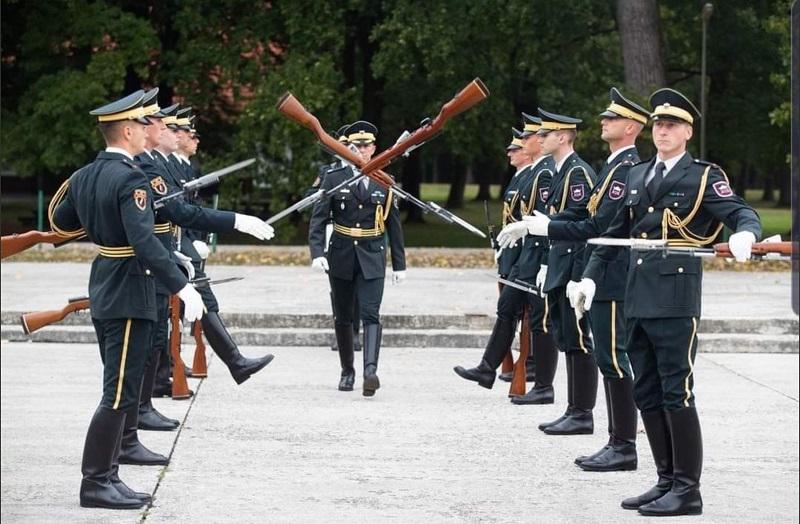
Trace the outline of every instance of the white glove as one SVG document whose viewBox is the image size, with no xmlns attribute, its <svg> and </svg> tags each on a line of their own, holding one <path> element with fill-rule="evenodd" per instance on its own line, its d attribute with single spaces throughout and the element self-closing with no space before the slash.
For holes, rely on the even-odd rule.
<svg viewBox="0 0 800 524">
<path fill-rule="evenodd" d="M 326 273 L 329 269 L 329 265 L 326 257 L 318 257 L 313 259 L 311 265 L 312 269 L 318 270 Z"/>
<path fill-rule="evenodd" d="M 178 295 L 184 304 L 184 318 L 186 322 L 192 322 L 201 319 L 205 309 L 201 296 L 191 284 L 188 284 L 178 292 Z"/>
<path fill-rule="evenodd" d="M 737 262 L 744 262 L 750 259 L 751 255 L 752 244 L 756 242 L 756 237 L 751 231 L 741 231 L 731 235 L 728 240 L 728 245 L 731 253 Z"/>
<path fill-rule="evenodd" d="M 518 221 L 509 224 L 504 227 L 498 235 L 497 240 L 498 243 L 501 248 L 506 248 L 513 245 L 528 233 L 528 229 L 525 222 Z"/>
<path fill-rule="evenodd" d="M 393 285 L 398 285 L 402 283 L 406 278 L 406 271 L 404 270 L 402 271 L 393 271 L 392 277 L 392 281 Z"/>
<path fill-rule="evenodd" d="M 196 240 L 192 242 L 192 243 L 200 258 L 204 260 L 207 259 L 210 253 L 210 249 L 206 243 L 200 240 Z"/>
<path fill-rule="evenodd" d="M 173 252 L 176 258 L 178 263 L 185 269 L 186 269 L 189 280 L 194 279 L 195 275 L 195 269 L 192 263 L 191 258 L 176 250 Z"/>
<path fill-rule="evenodd" d="M 539 290 L 543 292 L 544 287 L 546 279 L 548 266 L 543 264 L 542 264 L 538 273 L 537 274 L 535 282 L 536 286 Z"/>
<path fill-rule="evenodd" d="M 259 218 L 252 216 L 235 213 L 235 218 L 234 229 L 241 232 L 248 234 L 260 240 L 268 240 L 274 238 L 274 229 Z"/>
<path fill-rule="evenodd" d="M 535 236 L 548 236 L 548 227 L 551 219 L 545 214 L 538 211 L 534 211 L 534 214 L 529 216 L 523 216 L 523 220 L 527 227 L 528 233 Z"/>
<path fill-rule="evenodd" d="M 588 278 L 584 278 L 579 282 L 570 282 L 567 286 L 567 297 L 569 298 L 571 306 L 575 309 L 577 319 L 580 320 L 586 312 L 590 310 L 596 290 L 596 286 L 594 281 Z M 569 284 L 575 284 L 572 286 Z"/>
</svg>

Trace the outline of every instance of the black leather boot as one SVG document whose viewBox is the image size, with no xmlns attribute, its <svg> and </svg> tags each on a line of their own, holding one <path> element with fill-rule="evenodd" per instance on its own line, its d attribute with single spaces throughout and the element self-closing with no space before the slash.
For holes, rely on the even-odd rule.
<svg viewBox="0 0 800 524">
<path fill-rule="evenodd" d="M 109 479 L 113 486 L 125 497 L 138 499 L 148 503 L 152 500 L 152 496 L 148 493 L 135 491 L 125 484 L 120 478 L 118 474 L 119 468 L 119 455 L 121 448 L 123 429 L 123 425 L 120 425 L 119 430 L 117 435 L 117 439 L 110 472 Z"/>
<path fill-rule="evenodd" d="M 603 379 L 605 402 L 606 400 L 608 436 L 609 434 L 608 442 L 598 451 L 590 455 L 585 455 L 579 456 L 574 460 L 575 464 L 580 465 L 580 463 L 598 456 L 611 447 L 613 437 L 612 433 L 613 421 L 613 415 L 611 407 L 610 394 L 610 390 L 608 384 L 608 379 L 604 377 Z"/>
<path fill-rule="evenodd" d="M 573 364 L 572 353 L 564 353 L 565 360 L 566 374 L 568 378 L 567 383 L 567 407 L 564 413 L 558 418 L 553 421 L 540 424 L 538 428 L 543 431 L 548 427 L 558 424 L 571 415 L 574 409 L 574 392 L 572 387 L 573 385 L 569 378 L 572 373 Z"/>
<path fill-rule="evenodd" d="M 95 507 L 111 509 L 138 509 L 146 505 L 148 501 L 123 495 L 114 485 L 110 479 L 119 436 L 125 419 L 125 413 L 105 407 L 99 407 L 95 413 L 88 429 L 84 448 L 81 469 L 83 477 L 80 488 L 79 498 L 81 507 Z"/>
<path fill-rule="evenodd" d="M 592 355 L 581 352 L 573 352 L 567 355 L 572 361 L 571 371 L 568 375 L 568 387 L 573 393 L 573 411 L 557 424 L 549 425 L 542 430 L 547 434 L 554 435 L 576 435 L 593 433 L 593 410 L 596 401 L 598 369 Z"/>
<path fill-rule="evenodd" d="M 581 463 L 580 467 L 587 471 L 632 471 L 638 468 L 638 460 L 636 448 L 637 412 L 633 398 L 633 380 L 627 377 L 620 379 L 604 379 L 604 387 L 609 393 L 610 401 L 609 418 L 612 422 L 610 441 L 603 452 Z"/>
<path fill-rule="evenodd" d="M 519 405 L 544 404 L 554 404 L 554 390 L 552 385 L 558 360 L 558 352 L 551 334 L 538 332 L 532 332 L 531 351 L 534 363 L 529 369 L 526 363 L 526 370 L 530 369 L 534 375 L 534 386 L 524 395 L 512 398 L 511 403 Z"/>
<path fill-rule="evenodd" d="M 653 456 L 658 476 L 657 484 L 641 495 L 623 500 L 621 506 L 625 509 L 637 509 L 642 506 L 660 498 L 670 491 L 673 481 L 673 469 L 672 440 L 665 414 L 661 409 L 640 413 L 646 432 Z"/>
<path fill-rule="evenodd" d="M 233 378 L 237 384 L 241 384 L 270 363 L 274 357 L 271 353 L 259 358 L 247 358 L 240 353 L 236 344 L 231 337 L 217 312 L 206 312 L 201 319 L 204 334 L 213 350 L 227 366 Z"/>
<path fill-rule="evenodd" d="M 696 409 L 691 406 L 674 411 L 669 411 L 665 413 L 671 437 L 673 464 L 673 479 L 671 489 L 661 497 L 638 508 L 641 515 L 654 516 L 702 515 L 703 504 L 699 488 L 703 457 L 702 440 L 701 431 Z"/>
<path fill-rule="evenodd" d="M 363 376 L 363 396 L 373 396 L 380 386 L 380 382 L 377 375 L 377 371 L 382 333 L 382 326 L 379 324 L 368 324 L 363 327 L 364 333 L 363 356 L 364 369 Z"/>
<path fill-rule="evenodd" d="M 341 374 L 338 389 L 341 391 L 352 391 L 354 386 L 355 374 L 354 363 L 353 330 L 351 324 L 335 324 L 335 332 L 341 367 Z"/>
<path fill-rule="evenodd" d="M 169 459 L 165 456 L 154 452 L 145 447 L 138 439 L 138 405 L 135 405 L 125 411 L 126 416 L 122 434 L 121 449 L 119 455 L 119 464 L 146 465 L 168 465 Z"/>
<path fill-rule="evenodd" d="M 488 389 L 492 389 L 496 376 L 496 370 L 500 365 L 505 355 L 509 350 L 515 335 L 515 323 L 507 320 L 497 319 L 481 361 L 477 367 L 468 369 L 461 366 L 454 367 L 454 371 L 463 378 L 476 382 L 481 386 Z"/>
<path fill-rule="evenodd" d="M 145 366 L 139 405 L 138 425 L 138 429 L 160 431 L 170 431 L 179 428 L 179 421 L 163 416 L 152 405 L 152 396 L 159 358 L 159 354 L 155 353 L 150 356 Z"/>
<path fill-rule="evenodd" d="M 354 351 L 358 352 L 362 351 L 362 348 L 360 332 L 360 320 L 354 320 L 352 325 L 353 337 L 353 347 Z"/>
</svg>

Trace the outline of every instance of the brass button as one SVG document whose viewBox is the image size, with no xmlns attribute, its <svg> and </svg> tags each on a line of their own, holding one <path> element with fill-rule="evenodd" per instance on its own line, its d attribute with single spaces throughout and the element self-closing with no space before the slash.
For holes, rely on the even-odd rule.
<svg viewBox="0 0 800 524">
<path fill-rule="evenodd" d="M 678 267 L 678 273 L 682 273 L 684 272 L 684 268 L 682 267 Z"/>
<path fill-rule="evenodd" d="M 646 239 L 648 236 L 648 234 L 646 232 L 642 232 L 641 235 L 642 238 Z"/>
<path fill-rule="evenodd" d="M 567 253 L 571 253 L 572 252 L 571 248 L 568 248 L 567 251 Z"/>
<path fill-rule="evenodd" d="M 363 205 L 361 204 L 359 204 L 358 208 L 361 209 L 363 208 Z"/>
<path fill-rule="evenodd" d="M 380 249 L 383 250 L 384 250 L 384 246 L 380 246 Z"/>
<path fill-rule="evenodd" d="M 636 263 L 638 264 L 636 265 L 641 265 L 643 263 L 643 259 L 639 258 Z"/>
<path fill-rule="evenodd" d="M 148 269 L 146 269 L 145 272 L 146 275 L 150 275 L 151 273 L 152 272 Z"/>
<path fill-rule="evenodd" d="M 358 241 L 356 239 L 354 242 L 354 245 L 358 245 Z"/>
<path fill-rule="evenodd" d="M 539 242 L 538 241 L 534 243 L 535 246 L 539 246 Z"/>
<path fill-rule="evenodd" d="M 356 227 L 360 227 L 360 223 L 356 223 L 355 226 Z"/>
<path fill-rule="evenodd" d="M 679 205 L 679 204 L 678 202 L 674 202 L 673 206 L 676 207 L 680 206 Z"/>
<path fill-rule="evenodd" d="M 650 213 L 654 212 L 654 207 L 650 206 L 649 208 L 648 206 L 648 212 Z"/>
</svg>

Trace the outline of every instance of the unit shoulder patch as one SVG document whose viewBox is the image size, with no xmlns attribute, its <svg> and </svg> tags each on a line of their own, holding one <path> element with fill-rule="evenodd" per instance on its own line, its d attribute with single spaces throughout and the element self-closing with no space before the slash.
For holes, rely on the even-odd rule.
<svg viewBox="0 0 800 524">
<path fill-rule="evenodd" d="M 713 184 L 712 187 L 714 191 L 718 196 L 723 198 L 732 196 L 734 194 L 732 189 L 727 181 L 718 181 Z"/>
<path fill-rule="evenodd" d="M 147 194 L 146 190 L 142 189 L 135 189 L 133 192 L 133 197 L 134 203 L 139 210 L 144 211 L 147 207 Z"/>
<path fill-rule="evenodd" d="M 151 180 L 150 183 L 151 187 L 156 194 L 161 195 L 167 195 L 167 186 L 165 181 L 161 176 L 157 176 L 157 177 Z"/>
<path fill-rule="evenodd" d="M 608 191 L 608 195 L 610 200 L 619 200 L 624 196 L 625 192 L 625 183 L 614 179 L 609 187 Z"/>
</svg>

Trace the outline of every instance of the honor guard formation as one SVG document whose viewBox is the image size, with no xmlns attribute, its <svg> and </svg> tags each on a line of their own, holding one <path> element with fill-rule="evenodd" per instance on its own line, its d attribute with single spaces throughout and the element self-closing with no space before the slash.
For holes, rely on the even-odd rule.
<svg viewBox="0 0 800 524">
<path fill-rule="evenodd" d="M 601 138 L 609 147 L 598 173 L 574 149 L 583 120 L 544 109 L 522 114 L 522 130 L 514 129 L 505 154 L 516 171 L 503 193 L 503 227 L 494 244 L 499 286 L 496 319 L 482 358 L 475 367 L 455 366 L 457 375 L 491 390 L 502 365 L 501 379 L 510 380 L 511 348 L 521 322 L 528 355 L 523 357 L 524 379 L 533 385 L 510 398 L 519 407 L 563 403 L 563 415 L 538 427 L 552 437 L 593 433 L 599 369 L 608 417 L 608 439 L 597 451 L 574 459 L 578 468 L 593 472 L 637 470 L 637 422 L 640 414 L 656 464 L 656 483 L 643 493 L 620 501 L 623 508 L 654 516 L 701 514 L 702 435 L 695 405 L 693 364 L 696 356 L 702 282 L 702 261 L 687 251 L 712 244 L 725 224 L 733 231 L 728 244 L 733 259 L 746 261 L 761 233 L 760 218 L 732 189 L 721 167 L 690 156 L 686 149 L 701 113 L 675 89 L 659 89 L 650 96 L 648 110 L 611 87 L 609 104 L 599 115 Z M 238 231 L 266 241 L 275 235 L 269 220 L 203 206 L 198 190 L 206 181 L 190 162 L 200 144 L 191 107 L 159 106 L 158 89 L 138 91 L 92 111 L 107 147 L 60 186 L 48 209 L 52 229 L 64 240 L 85 236 L 100 248 L 90 270 L 89 301 L 103 365 L 103 395 L 86 433 L 79 498 L 81 506 L 132 510 L 150 504 L 151 496 L 128 487 L 119 476 L 121 464 L 166 465 L 169 458 L 146 448 L 138 439 L 138 430 L 172 431 L 181 425 L 155 410 L 151 398 L 172 395 L 171 377 L 183 363 L 170 352 L 170 336 L 181 329 L 169 320 L 177 314 L 201 330 L 238 385 L 269 364 L 273 355 L 252 358 L 242 355 L 226 327 L 205 268 L 210 234 Z M 406 260 L 398 199 L 423 207 L 381 171 L 394 147 L 376 156 L 377 126 L 361 119 L 320 140 L 335 153 L 336 161 L 323 167 L 303 202 L 313 202 L 308 238 L 312 268 L 328 274 L 336 350 L 339 354 L 338 391 L 353 391 L 359 377 L 363 396 L 372 397 L 381 386 L 378 370 L 382 333 L 380 313 L 389 251 L 394 285 L 405 280 Z M 636 138 L 651 123 L 655 157 L 641 161 Z M 560 353 L 566 363 L 566 393 L 553 388 Z M 429 208 L 441 217 L 468 230 L 471 226 L 440 207 Z M 403 147 L 409 150 L 425 142 L 416 132 Z M 290 96 L 287 113 L 306 111 Z M 361 350 L 364 365 L 356 369 L 354 352 Z M 479 96 L 489 94 L 480 82 Z"/>
</svg>

